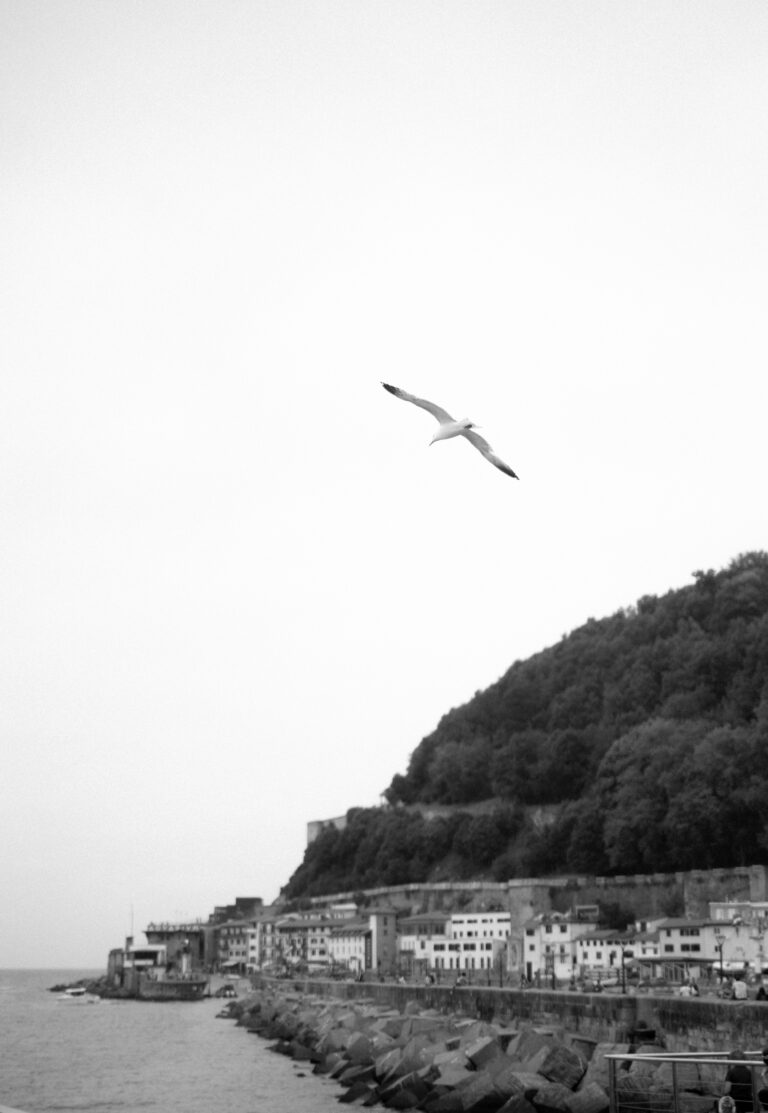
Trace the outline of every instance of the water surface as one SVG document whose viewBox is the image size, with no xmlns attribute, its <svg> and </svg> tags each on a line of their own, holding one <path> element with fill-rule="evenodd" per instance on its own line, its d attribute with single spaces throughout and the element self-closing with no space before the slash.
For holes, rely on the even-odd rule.
<svg viewBox="0 0 768 1113">
<path fill-rule="evenodd" d="M 308 1067 L 271 1052 L 264 1041 L 227 1020 L 215 1019 L 225 1003 L 215 999 L 186 1003 L 161 1003 L 105 1000 L 95 1004 L 60 1000 L 47 987 L 98 974 L 102 971 L 0 971 L 0 1103 L 30 1113 L 85 1111 L 92 1113 L 325 1113 L 338 1110 L 339 1084 L 312 1074 Z"/>
</svg>

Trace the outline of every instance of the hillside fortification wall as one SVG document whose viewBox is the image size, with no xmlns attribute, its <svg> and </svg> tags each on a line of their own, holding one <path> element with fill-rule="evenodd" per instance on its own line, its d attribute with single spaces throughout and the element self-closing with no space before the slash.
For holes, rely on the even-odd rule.
<svg viewBox="0 0 768 1113">
<path fill-rule="evenodd" d="M 504 882 L 480 880 L 404 884 L 366 890 L 365 895 L 371 904 L 384 905 L 405 911 L 458 911 L 510 910 L 513 930 L 536 915 L 553 911 L 568 912 L 576 905 L 614 903 L 631 910 L 637 920 L 676 915 L 698 918 L 707 916 L 709 902 L 726 900 L 765 901 L 768 888 L 765 865 L 723 869 L 602 877 L 578 876 L 514 879 Z M 353 899 L 354 894 L 346 892 L 312 898 L 312 905 L 318 908 Z"/>
</svg>

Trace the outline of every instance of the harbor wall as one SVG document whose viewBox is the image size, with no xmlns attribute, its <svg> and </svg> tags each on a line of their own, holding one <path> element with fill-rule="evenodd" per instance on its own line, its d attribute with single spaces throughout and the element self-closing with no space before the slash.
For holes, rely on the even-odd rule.
<svg viewBox="0 0 768 1113">
<path fill-rule="evenodd" d="M 601 876 L 565 876 L 545 878 L 522 878 L 497 883 L 490 880 L 410 883 L 364 890 L 369 902 L 388 906 L 404 911 L 458 911 L 509 910 L 513 927 L 521 925 L 533 915 L 552 911 L 568 912 L 577 904 L 617 903 L 633 911 L 635 920 L 677 915 L 699 918 L 707 916 L 710 901 L 735 900 L 759 902 L 768 899 L 768 870 L 763 864 L 741 867 L 649 874 Z M 309 898 L 313 909 L 321 910 L 331 904 L 353 900 L 357 896 L 350 891 Z"/>
<path fill-rule="evenodd" d="M 636 1028 L 653 1029 L 663 1039 L 666 1051 L 721 1051 L 739 1048 L 748 1051 L 761 1051 L 768 1041 L 768 1003 L 751 1001 L 740 1002 L 652 995 L 591 994 L 566 991 L 522 990 L 474 986 L 456 987 L 367 982 L 363 983 L 294 978 L 290 983 L 278 982 L 276 986 L 292 985 L 295 990 L 327 997 L 351 1000 L 363 998 L 404 1011 L 407 1003 L 414 1002 L 424 1011 L 432 1009 L 445 1014 L 456 1013 L 513 1027 L 523 1024 L 567 1031 L 593 1042 L 633 1042 Z"/>
</svg>

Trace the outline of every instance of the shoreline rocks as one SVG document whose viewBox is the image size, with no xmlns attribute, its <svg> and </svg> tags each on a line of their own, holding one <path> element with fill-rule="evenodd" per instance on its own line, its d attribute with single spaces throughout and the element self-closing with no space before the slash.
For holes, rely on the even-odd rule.
<svg viewBox="0 0 768 1113">
<path fill-rule="evenodd" d="M 233 1018 L 247 1030 L 271 1042 L 272 1049 L 339 1081 L 341 1103 L 405 1110 L 421 1108 L 429 1113 L 602 1113 L 609 1108 L 606 1052 L 629 1052 L 628 1044 L 597 1045 L 594 1049 L 576 1036 L 522 1024 L 517 1029 L 456 1014 L 446 1016 L 410 1001 L 401 1012 L 362 998 L 350 1003 L 297 993 L 279 993 L 265 988 L 227 1006 L 220 1016 Z"/>
<path fill-rule="evenodd" d="M 270 1049 L 338 1082 L 340 1103 L 403 1110 L 419 1109 L 431 1113 L 605 1113 L 609 1108 L 609 1054 L 645 1053 L 649 1058 L 620 1061 L 615 1072 L 615 1101 L 617 1113 L 635 1113 L 652 1099 L 653 1108 L 693 1113 L 710 1113 L 725 1090 L 723 1063 L 704 1062 L 673 1066 L 667 1061 L 650 1058 L 662 1053 L 650 1029 L 645 1044 L 596 1042 L 558 1027 L 538 1027 L 528 1020 L 516 1022 L 505 1014 L 502 1022 L 440 1012 L 408 1000 L 400 1010 L 373 998 L 357 998 L 352 1002 L 303 993 L 296 986 L 292 993 L 266 987 L 227 1006 L 221 1014 L 272 1043 Z"/>
</svg>

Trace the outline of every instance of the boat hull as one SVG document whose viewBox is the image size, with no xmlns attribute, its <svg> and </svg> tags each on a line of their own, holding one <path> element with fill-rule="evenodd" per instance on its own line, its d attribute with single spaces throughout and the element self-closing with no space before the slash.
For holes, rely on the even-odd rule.
<svg viewBox="0 0 768 1113">
<path fill-rule="evenodd" d="M 189 1001 L 200 1000 L 205 996 L 208 985 L 208 978 L 181 978 L 177 979 L 165 978 L 154 979 L 143 976 L 139 979 L 137 998 L 141 1000 L 154 1001 Z"/>
</svg>

